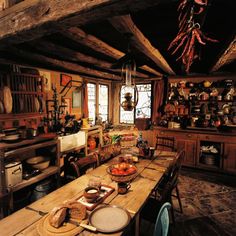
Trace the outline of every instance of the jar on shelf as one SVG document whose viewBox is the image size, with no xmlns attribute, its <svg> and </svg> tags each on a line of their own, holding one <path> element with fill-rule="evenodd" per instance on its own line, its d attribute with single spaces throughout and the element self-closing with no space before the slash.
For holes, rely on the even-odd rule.
<svg viewBox="0 0 236 236">
<path fill-rule="evenodd" d="M 95 138 L 91 137 L 89 137 L 87 143 L 90 150 L 94 150 L 96 147 L 96 142 Z"/>
</svg>

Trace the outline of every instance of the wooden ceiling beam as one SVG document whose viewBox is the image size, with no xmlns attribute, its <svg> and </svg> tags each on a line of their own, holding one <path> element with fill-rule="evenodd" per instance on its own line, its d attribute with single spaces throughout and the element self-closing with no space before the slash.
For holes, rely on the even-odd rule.
<svg viewBox="0 0 236 236">
<path fill-rule="evenodd" d="M 68 70 L 73 71 L 77 73 L 81 73 L 85 74 L 99 77 L 110 80 L 116 80 L 120 81 L 121 77 L 114 74 L 101 71 L 82 66 L 75 63 L 70 62 L 56 59 L 41 55 L 30 52 L 25 51 L 16 47 L 12 47 L 14 46 L 8 48 L 8 53 L 25 59 L 27 60 L 36 62 L 42 64 L 47 64 L 51 65 L 55 67 L 59 67 Z"/>
<path fill-rule="evenodd" d="M 220 56 L 215 65 L 211 68 L 210 72 L 214 72 L 218 70 L 223 66 L 227 64 L 229 64 L 236 59 L 236 35 L 233 40 L 231 42 L 227 48 Z"/>
<path fill-rule="evenodd" d="M 103 20 L 116 15 L 126 14 L 150 7 L 158 4 L 160 0 L 124 0 L 82 0 L 72 0 L 68 1 L 62 0 L 27 0 L 29 1 L 24 1 L 12 7 L 0 12 L 0 44 L 16 44 L 42 37 L 44 35 L 59 31 L 63 28 L 67 28 L 75 26 L 80 26 L 92 22 Z"/>
<path fill-rule="evenodd" d="M 95 66 L 105 68 L 110 68 L 111 64 L 111 63 L 96 58 L 79 52 L 65 47 L 51 42 L 47 40 L 36 40 L 38 41 L 33 41 L 26 43 L 28 44 L 32 47 L 37 49 L 41 52 L 46 53 L 48 53 L 58 57 L 59 58 L 68 60 L 76 62 L 83 62 L 87 63 L 92 64 Z"/>
<path fill-rule="evenodd" d="M 47 40 L 40 40 L 36 41 L 32 41 L 27 43 L 28 44 L 32 47 L 37 49 L 41 52 L 48 54 L 49 53 L 58 57 L 59 59 L 72 61 L 77 62 L 82 62 L 90 64 L 94 66 L 114 72 L 121 73 L 121 69 L 111 69 L 112 63 L 93 57 L 65 47 L 59 45 L 51 42 Z M 149 78 L 149 76 L 143 73 L 137 71 L 136 76 L 142 78 Z"/>
<path fill-rule="evenodd" d="M 96 37 L 90 34 L 88 34 L 81 29 L 77 27 L 73 27 L 65 31 L 59 32 L 62 34 L 66 37 L 67 37 L 88 47 L 94 50 L 95 51 L 106 55 L 117 60 L 124 56 L 126 54 L 114 48 Z M 158 76 L 162 76 L 162 74 L 146 65 L 139 67 L 142 69 L 148 72 Z"/>
<path fill-rule="evenodd" d="M 163 75 L 152 68 L 146 65 L 144 65 L 140 67 L 142 69 L 148 72 L 157 76 L 161 78 L 162 76 Z"/>
<path fill-rule="evenodd" d="M 144 54 L 153 61 L 155 62 L 155 64 L 168 74 L 170 75 L 174 75 L 175 73 L 174 72 L 159 51 L 159 50 L 152 46 L 150 42 L 137 27 L 132 20 L 130 15 L 126 15 L 122 16 L 117 16 L 110 19 L 109 21 L 119 32 L 123 34 L 128 34 L 126 33 L 132 34 L 130 41 L 131 45 L 142 53 Z"/>
</svg>

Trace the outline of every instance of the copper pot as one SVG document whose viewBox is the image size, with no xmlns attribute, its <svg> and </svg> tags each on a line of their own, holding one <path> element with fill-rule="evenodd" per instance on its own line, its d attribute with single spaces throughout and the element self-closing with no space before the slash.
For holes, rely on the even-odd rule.
<svg viewBox="0 0 236 236">
<path fill-rule="evenodd" d="M 199 94 L 200 99 L 203 100 L 208 100 L 209 98 L 209 94 L 205 92 L 203 92 Z"/>
</svg>

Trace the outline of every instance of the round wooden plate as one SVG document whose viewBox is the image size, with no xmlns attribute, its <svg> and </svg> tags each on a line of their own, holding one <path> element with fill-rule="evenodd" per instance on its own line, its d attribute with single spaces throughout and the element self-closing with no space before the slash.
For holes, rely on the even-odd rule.
<svg viewBox="0 0 236 236">
<path fill-rule="evenodd" d="M 45 215 L 40 221 L 37 226 L 37 230 L 40 236 L 53 236 L 57 235 L 62 236 L 72 236 L 77 235 L 84 229 L 81 227 L 77 227 L 77 226 L 70 223 L 64 223 L 61 227 L 57 228 L 51 226 L 49 222 L 49 215 Z M 84 224 L 84 221 L 83 222 Z"/>
</svg>

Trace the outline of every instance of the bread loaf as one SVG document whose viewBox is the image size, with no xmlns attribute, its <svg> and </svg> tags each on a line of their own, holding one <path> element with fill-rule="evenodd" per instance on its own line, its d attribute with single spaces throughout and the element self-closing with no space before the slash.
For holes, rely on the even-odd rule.
<svg viewBox="0 0 236 236">
<path fill-rule="evenodd" d="M 61 226 L 65 220 L 67 213 L 67 207 L 64 205 L 60 205 L 62 206 L 56 207 L 50 212 L 49 217 L 49 221 L 50 225 L 57 228 Z"/>
<path fill-rule="evenodd" d="M 69 209 L 69 217 L 79 220 L 82 220 L 86 218 L 86 207 L 83 205 L 77 202 L 70 202 L 66 204 Z"/>
<path fill-rule="evenodd" d="M 66 202 L 65 202 L 61 205 L 57 207 L 53 208 L 49 215 L 49 222 L 51 226 L 58 228 L 61 226 L 67 217 L 73 218 L 80 221 L 86 218 L 86 207 L 83 205 L 75 201 L 68 201 Z"/>
</svg>

